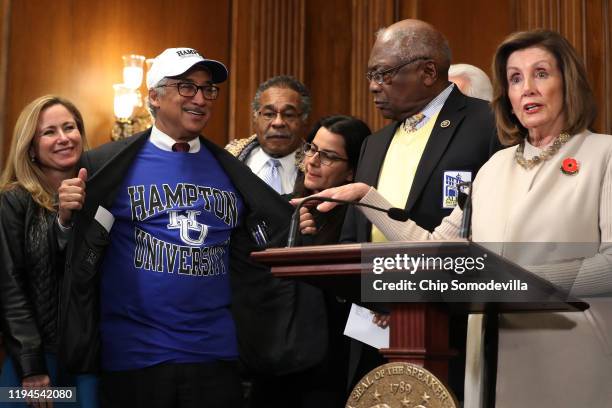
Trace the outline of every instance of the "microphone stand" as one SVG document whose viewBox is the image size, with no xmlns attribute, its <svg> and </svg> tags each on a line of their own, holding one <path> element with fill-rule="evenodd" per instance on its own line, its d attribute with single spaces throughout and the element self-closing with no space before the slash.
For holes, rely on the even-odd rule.
<svg viewBox="0 0 612 408">
<path fill-rule="evenodd" d="M 460 206 L 463 212 L 462 219 L 459 232 L 460 237 L 469 240 L 471 233 L 472 204 L 471 193 L 471 182 L 463 182 L 457 184 L 457 190 L 458 194 L 465 194 L 466 196 L 465 201 L 462 206 Z M 468 192 L 464 193 L 460 192 L 460 188 L 464 187 L 468 187 Z"/>
<path fill-rule="evenodd" d="M 345 205 L 353 205 L 360 206 L 386 213 L 391 218 L 398 221 L 406 221 L 409 217 L 407 212 L 402 209 L 393 207 L 388 209 L 385 209 L 368 204 L 355 201 L 349 201 L 325 197 L 312 196 L 307 198 L 306 198 L 296 207 L 292 216 L 290 226 L 287 244 L 287 247 L 294 247 L 299 225 L 300 209 L 307 203 L 312 201 L 327 202 L 333 202 Z"/>
</svg>

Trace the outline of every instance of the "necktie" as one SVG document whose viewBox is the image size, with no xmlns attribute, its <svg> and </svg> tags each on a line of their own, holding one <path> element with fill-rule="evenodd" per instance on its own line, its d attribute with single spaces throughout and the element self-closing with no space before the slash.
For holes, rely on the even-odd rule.
<svg viewBox="0 0 612 408">
<path fill-rule="evenodd" d="M 189 152 L 190 148 L 189 144 L 185 142 L 177 142 L 179 143 L 175 143 L 172 147 L 172 151 L 177 152 Z"/>
<path fill-rule="evenodd" d="M 265 170 L 262 176 L 262 180 L 280 194 L 282 192 L 282 188 L 280 170 L 281 162 L 277 159 L 272 158 L 267 161 Z"/>
<path fill-rule="evenodd" d="M 418 113 L 406 119 L 403 123 L 403 127 L 406 132 L 413 132 L 417 130 L 417 126 L 425 117 L 426 116 L 422 113 Z"/>
</svg>

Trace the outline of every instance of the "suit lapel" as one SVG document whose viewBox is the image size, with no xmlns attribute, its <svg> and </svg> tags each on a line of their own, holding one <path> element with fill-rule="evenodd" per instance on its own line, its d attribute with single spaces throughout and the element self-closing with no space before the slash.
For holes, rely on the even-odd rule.
<svg viewBox="0 0 612 408">
<path fill-rule="evenodd" d="M 454 87 L 452 91 L 439 114 L 419 163 L 415 176 L 407 201 L 405 209 L 410 212 L 431 178 L 433 170 L 438 166 L 441 158 L 446 150 L 456 131 L 459 127 L 465 116 L 463 109 L 465 105 L 465 96 Z M 449 125 L 445 127 L 440 126 L 443 121 L 448 121 Z"/>
<path fill-rule="evenodd" d="M 99 229 L 90 230 L 92 223 L 99 206 L 110 209 L 119 188 L 134 158 L 150 134 L 150 130 L 137 135 L 114 143 L 108 151 L 95 151 L 84 155 L 82 162 L 90 171 L 95 170 L 94 174 L 90 174 L 86 186 L 86 198 L 83 208 L 77 214 L 72 238 L 68 249 L 69 257 L 77 256 L 85 239 L 93 239 L 99 235 Z M 91 163 L 105 163 L 98 169 L 92 168 Z M 87 157 L 92 154 L 97 157 Z"/>
<path fill-rule="evenodd" d="M 217 146 L 205 138 L 200 138 L 202 144 L 208 148 L 230 178 L 235 186 L 252 209 L 259 204 L 268 205 L 272 199 L 276 201 L 285 207 L 291 209 L 292 207 L 273 190 L 251 171 L 248 167 L 225 150 Z"/>
<path fill-rule="evenodd" d="M 87 201 L 96 206 L 101 204 L 107 208 L 112 205 L 117 189 L 121 186 L 116 180 L 123 180 L 131 165 L 134 158 L 148 138 L 150 134 L 150 129 L 138 135 L 118 142 L 123 144 L 115 155 L 108 159 L 108 161 L 89 178 L 87 182 Z"/>
<path fill-rule="evenodd" d="M 234 184 L 242 194 L 249 188 L 248 184 L 250 169 L 228 152 L 222 149 L 206 139 L 202 137 L 200 139 L 202 144 L 208 148 L 209 150 L 218 161 Z"/>
<path fill-rule="evenodd" d="M 269 233 L 268 246 L 281 246 L 286 242 L 287 230 L 293 211 L 293 207 L 275 191 L 254 174 L 246 165 L 224 150 L 205 139 L 201 138 L 202 142 L 217 160 L 239 192 L 248 210 L 245 212 L 244 223 L 248 231 L 252 231 L 256 227 L 261 227 Z M 259 249 L 254 246 L 248 250 L 250 251 Z M 247 240 L 253 245 L 251 239 Z"/>
</svg>

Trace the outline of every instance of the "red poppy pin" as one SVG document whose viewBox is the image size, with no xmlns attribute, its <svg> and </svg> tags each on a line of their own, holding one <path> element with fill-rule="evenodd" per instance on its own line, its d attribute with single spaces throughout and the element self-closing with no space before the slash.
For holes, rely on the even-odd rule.
<svg viewBox="0 0 612 408">
<path fill-rule="evenodd" d="M 561 171 L 565 174 L 568 175 L 572 175 L 576 174 L 579 170 L 580 166 L 576 159 L 570 157 L 566 158 L 562 161 Z"/>
</svg>

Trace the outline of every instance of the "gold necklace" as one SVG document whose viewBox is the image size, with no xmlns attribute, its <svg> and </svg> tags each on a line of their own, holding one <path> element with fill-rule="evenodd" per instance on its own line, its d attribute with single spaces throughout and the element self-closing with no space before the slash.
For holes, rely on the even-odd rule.
<svg viewBox="0 0 612 408">
<path fill-rule="evenodd" d="M 523 168 L 528 170 L 545 161 L 546 161 L 556 154 L 559 150 L 571 137 L 568 133 L 561 133 L 554 141 L 549 147 L 540 154 L 530 159 L 525 159 L 524 155 L 524 151 L 525 141 L 522 142 L 518 147 L 515 152 L 515 161 Z"/>
</svg>

